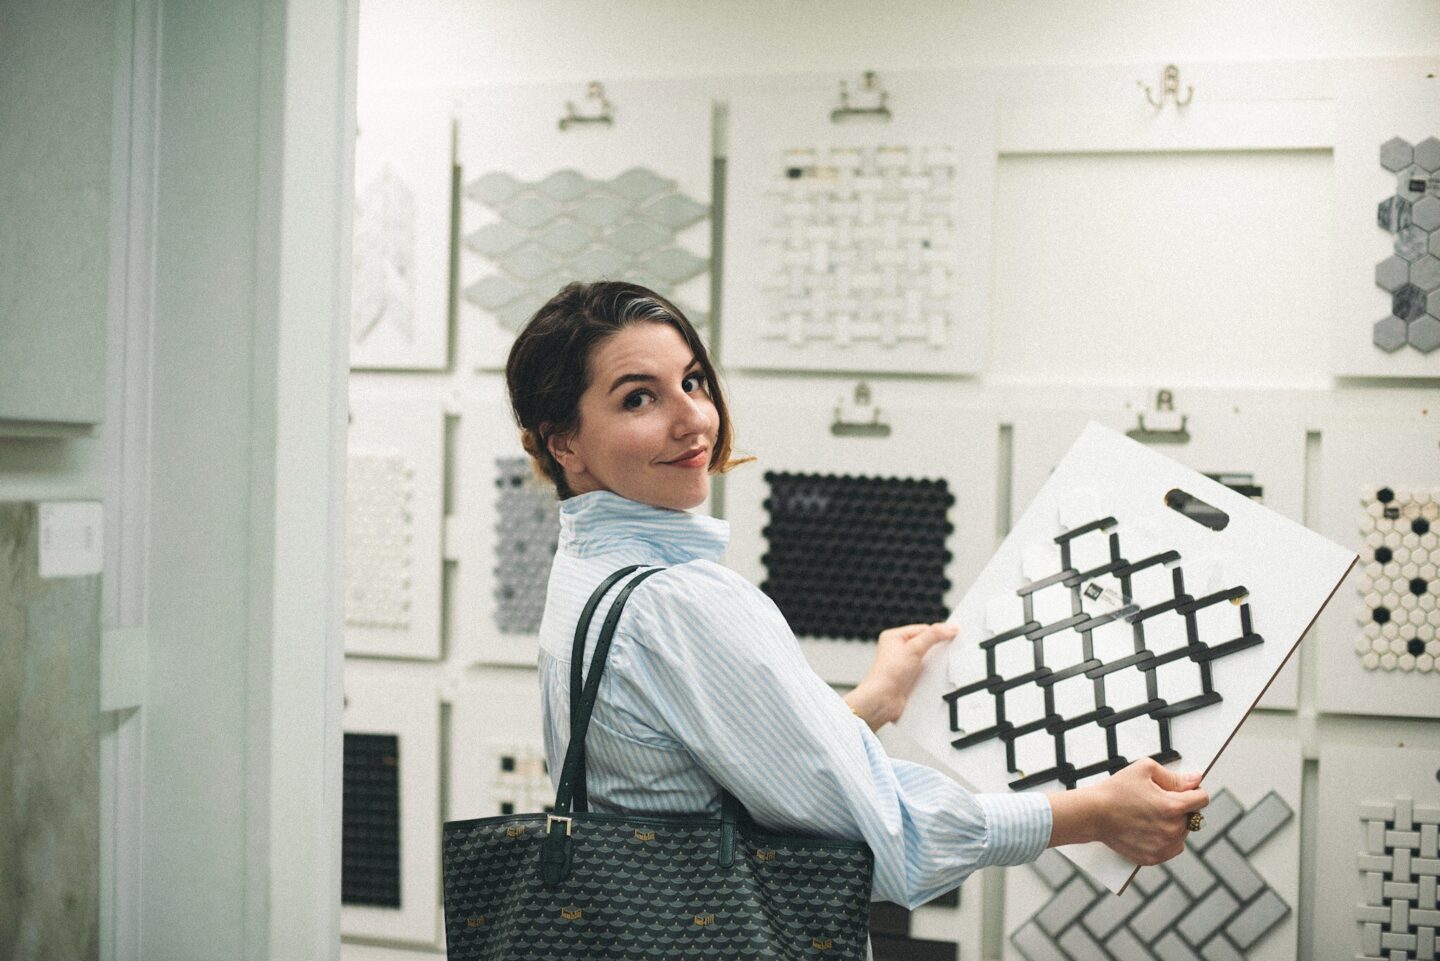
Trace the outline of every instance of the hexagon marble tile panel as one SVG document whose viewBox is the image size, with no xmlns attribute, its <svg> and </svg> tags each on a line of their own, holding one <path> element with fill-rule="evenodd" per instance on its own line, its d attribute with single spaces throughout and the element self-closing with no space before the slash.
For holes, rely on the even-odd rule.
<svg viewBox="0 0 1440 961">
<path fill-rule="evenodd" d="M 1440 139 L 1431 136 L 1414 145 L 1397 136 L 1380 145 L 1380 165 L 1396 177 L 1395 193 L 1377 205 L 1377 226 L 1393 235 L 1393 255 L 1376 265 L 1375 283 L 1391 295 L 1391 313 L 1373 324 L 1373 344 L 1390 353 L 1408 345 L 1426 355 L 1440 346 Z"/>
<path fill-rule="evenodd" d="M 607 81 L 599 91 L 579 83 L 488 87 L 460 93 L 458 159 L 461 170 L 458 332 L 462 351 L 481 371 L 503 368 L 514 333 L 566 282 L 607 280 L 636 282 L 671 300 L 702 332 L 709 324 L 710 212 L 712 181 L 712 95 L 702 83 L 688 81 Z M 562 118 L 579 116 L 591 121 L 556 123 Z"/>
</svg>

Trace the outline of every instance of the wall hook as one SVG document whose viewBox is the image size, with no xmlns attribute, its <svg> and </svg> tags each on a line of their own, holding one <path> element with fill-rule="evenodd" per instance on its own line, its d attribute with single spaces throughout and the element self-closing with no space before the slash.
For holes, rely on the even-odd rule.
<svg viewBox="0 0 1440 961">
<path fill-rule="evenodd" d="M 839 436 L 877 438 L 889 437 L 891 430 L 890 425 L 882 421 L 880 407 L 872 405 L 870 388 L 864 381 L 857 383 L 853 394 L 852 415 L 846 415 L 844 398 L 837 403 L 831 428 L 832 435 Z M 856 413 L 862 418 L 868 411 L 870 420 L 852 419 Z"/>
<path fill-rule="evenodd" d="M 1187 444 L 1191 438 L 1187 428 L 1188 415 L 1175 413 L 1172 391 L 1162 389 L 1156 392 L 1154 409 L 1151 413 L 1151 421 L 1147 426 L 1145 413 L 1137 413 L 1137 426 L 1126 432 L 1127 436 L 1142 443 L 1161 444 Z"/>
<path fill-rule="evenodd" d="M 613 125 L 613 106 L 606 96 L 603 86 L 599 81 L 592 81 L 587 85 L 586 101 L 597 101 L 596 113 L 580 114 L 573 101 L 566 101 L 567 114 L 558 120 L 559 129 L 563 131 L 576 124 L 596 124 Z"/>
<path fill-rule="evenodd" d="M 879 84 L 875 71 L 863 71 L 857 93 L 864 99 L 870 102 L 868 106 L 853 105 L 848 81 L 840 80 L 840 106 L 832 110 L 830 116 L 832 122 L 837 123 L 847 120 L 865 117 L 887 121 L 893 117 L 888 106 L 888 92 Z"/>
<path fill-rule="evenodd" d="M 1193 98 L 1193 86 L 1186 84 L 1184 99 L 1181 99 L 1179 92 L 1180 86 L 1179 67 L 1169 63 L 1163 70 L 1160 93 L 1157 99 L 1152 87 L 1137 80 L 1137 85 L 1143 88 L 1147 100 L 1157 111 L 1163 108 L 1166 101 L 1170 100 L 1179 108 L 1187 106 Z"/>
</svg>

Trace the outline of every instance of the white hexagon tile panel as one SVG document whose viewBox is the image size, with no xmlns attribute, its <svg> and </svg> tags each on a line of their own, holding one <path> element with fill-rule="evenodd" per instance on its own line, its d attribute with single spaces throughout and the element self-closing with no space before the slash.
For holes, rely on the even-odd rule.
<svg viewBox="0 0 1440 961">
<path fill-rule="evenodd" d="M 855 78 L 845 78 L 851 112 L 838 111 L 841 76 L 786 78 L 785 84 L 755 84 L 731 97 L 725 299 L 729 323 L 723 345 L 728 367 L 970 373 L 983 364 L 991 207 L 993 203 L 993 99 L 961 73 L 908 73 L 875 77 L 870 92 Z M 888 114 L 865 111 L 879 106 L 882 89 Z"/>
<path fill-rule="evenodd" d="M 1417 68 L 1414 77 L 1380 76 L 1390 68 L 1354 64 L 1337 68 L 1337 117 L 1334 157 L 1337 188 L 1337 220 L 1332 368 L 1336 374 L 1359 376 L 1440 376 L 1440 98 L 1435 97 L 1434 84 Z"/>
<path fill-rule="evenodd" d="M 1359 559 L 1333 601 L 1322 614 L 1313 633 L 1317 646 L 1317 699 L 1322 712 L 1440 717 L 1440 542 L 1440 427 L 1429 408 L 1406 410 L 1389 411 L 1381 424 L 1372 418 L 1338 418 L 1322 425 L 1318 530 L 1359 552 Z"/>
<path fill-rule="evenodd" d="M 479 369 L 501 369 L 514 334 L 554 294 L 569 281 L 622 280 L 641 284 L 672 300 L 702 331 L 708 324 L 709 302 L 711 163 L 711 100 L 700 88 L 682 83 L 633 81 L 603 84 L 598 92 L 581 85 L 550 85 L 476 89 L 462 95 L 459 156 L 462 173 L 459 295 L 464 349 Z"/>
<path fill-rule="evenodd" d="M 435 92 L 387 93 L 368 91 L 358 96 L 356 149 L 350 359 L 352 369 L 442 369 L 448 364 L 450 227 L 454 124 L 449 96 Z"/>
</svg>

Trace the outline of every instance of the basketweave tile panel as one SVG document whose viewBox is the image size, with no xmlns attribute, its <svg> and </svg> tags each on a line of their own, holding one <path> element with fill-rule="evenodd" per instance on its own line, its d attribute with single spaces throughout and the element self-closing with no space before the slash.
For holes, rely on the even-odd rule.
<svg viewBox="0 0 1440 961">
<path fill-rule="evenodd" d="M 889 120 L 859 112 L 832 119 L 843 78 L 854 108 L 878 106 L 879 90 L 865 91 L 862 78 L 813 75 L 750 85 L 730 96 L 726 247 L 724 362 L 730 368 L 966 373 L 981 370 L 984 360 L 994 162 L 994 93 L 977 78 L 959 71 L 883 73 L 875 81 L 886 92 Z"/>
<path fill-rule="evenodd" d="M 1417 408 L 1388 414 L 1384 419 L 1336 417 L 1324 426 L 1321 449 L 1320 531 L 1359 552 L 1360 560 L 1319 620 L 1318 705 L 1323 712 L 1440 717 L 1440 501 L 1440 420 Z"/>
<path fill-rule="evenodd" d="M 757 457 L 725 477 L 725 515 L 732 529 L 727 563 L 771 595 L 794 628 L 811 666 L 830 683 L 856 684 L 873 661 L 875 636 L 884 627 L 944 618 L 969 578 L 982 568 L 994 541 L 996 428 L 989 415 L 962 407 L 956 390 L 924 390 L 917 384 L 813 377 L 776 379 L 735 375 L 727 383 L 739 454 Z M 862 382 L 869 398 L 857 403 L 856 388 Z"/>
<path fill-rule="evenodd" d="M 1296 958 L 1299 885 L 1299 820 L 1302 770 L 1302 749 L 1296 740 L 1241 736 L 1236 737 L 1203 781 L 1212 798 L 1201 831 L 1189 837 L 1186 853 L 1164 865 L 1142 868 L 1127 890 L 1118 897 L 1099 887 L 1056 851 L 1047 851 L 1038 862 L 1006 872 L 1004 958 L 1028 961 L 1089 961 L 1093 958 L 1174 959 L 1258 959 L 1292 961 Z"/>
<path fill-rule="evenodd" d="M 708 325 L 712 143 L 712 99 L 702 85 L 680 81 L 619 81 L 602 85 L 612 122 L 558 123 L 571 106 L 582 117 L 600 116 L 608 110 L 579 83 L 476 88 L 460 94 L 461 237 L 459 289 L 462 349 L 475 367 L 501 369 L 515 332 L 553 294 L 570 281 L 621 280 L 640 283 L 673 300 L 702 333 Z"/>
<path fill-rule="evenodd" d="M 506 398 L 503 374 L 480 373 L 467 380 L 458 390 L 460 417 L 456 480 L 456 554 L 459 560 L 454 651 L 457 662 L 534 667 L 538 653 L 537 638 L 559 531 L 559 505 L 553 486 L 535 474 L 523 449 Z M 708 500 L 693 510 L 709 514 L 712 503 Z"/>
<path fill-rule="evenodd" d="M 1047 390 L 1045 407 L 1029 407 L 1004 416 L 1012 423 L 1011 519 L 1018 519 L 1086 423 L 1093 420 L 1120 431 L 1298 522 L 1303 521 L 1306 443 L 1305 409 L 1316 397 L 1308 392 L 1279 392 L 1191 390 L 1137 392 L 1120 389 Z M 1292 657 L 1261 700 L 1260 707 L 1294 710 L 1298 703 L 1298 656 Z"/>
<path fill-rule="evenodd" d="M 1338 119 L 1334 158 L 1340 208 L 1336 234 L 1334 282 L 1335 317 L 1331 349 L 1332 367 L 1337 374 L 1369 376 L 1440 376 L 1440 273 L 1440 106 L 1425 72 L 1434 72 L 1433 65 L 1412 69 L 1348 66 L 1346 70 L 1356 73 L 1337 100 Z"/>
<path fill-rule="evenodd" d="M 448 93 L 429 90 L 408 92 L 362 91 L 357 100 L 357 123 L 350 354 L 351 369 L 441 369 L 448 365 L 453 135 L 453 112 Z"/>
<path fill-rule="evenodd" d="M 438 944 L 442 916 L 439 885 L 440 747 L 440 706 L 430 668 L 410 664 L 410 670 L 366 660 L 347 659 L 344 670 L 345 793 L 343 798 L 342 885 L 341 928 L 341 935 L 429 945 Z"/>
<path fill-rule="evenodd" d="M 1440 856 L 1436 838 L 1440 828 L 1440 750 L 1390 741 L 1384 744 L 1324 743 L 1320 748 L 1318 836 L 1326 840 L 1316 850 L 1315 943 L 1331 946 L 1336 956 L 1393 961 L 1415 961 L 1440 956 L 1436 935 L 1440 928 L 1440 903 L 1436 903 Z"/>
<path fill-rule="evenodd" d="M 439 400 L 419 394 L 400 394 L 381 382 L 355 380 L 351 386 L 346 503 L 346 654 L 414 658 L 439 658 L 440 649 L 443 502 L 444 412 Z"/>
</svg>

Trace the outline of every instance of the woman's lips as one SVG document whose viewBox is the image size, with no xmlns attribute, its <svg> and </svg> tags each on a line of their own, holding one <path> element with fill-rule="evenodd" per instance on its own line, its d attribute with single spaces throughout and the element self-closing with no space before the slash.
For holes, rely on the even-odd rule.
<svg viewBox="0 0 1440 961">
<path fill-rule="evenodd" d="M 707 450 L 702 448 L 691 451 L 674 460 L 663 462 L 668 465 L 691 469 L 707 465 Z"/>
</svg>

